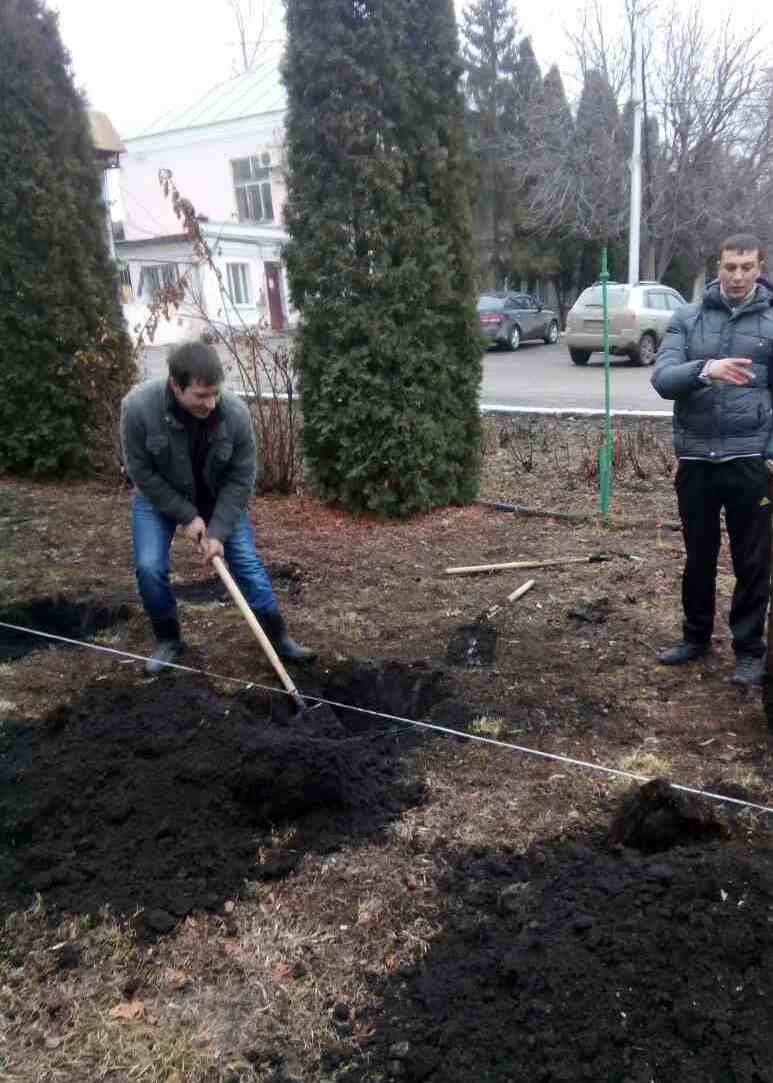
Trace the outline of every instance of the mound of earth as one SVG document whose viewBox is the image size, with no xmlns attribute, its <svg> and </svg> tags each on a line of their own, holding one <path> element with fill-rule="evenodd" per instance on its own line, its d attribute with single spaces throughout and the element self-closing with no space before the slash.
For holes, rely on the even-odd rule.
<svg viewBox="0 0 773 1083">
<path fill-rule="evenodd" d="M 244 881 L 286 874 L 308 848 L 328 849 L 381 830 L 404 808 L 422 800 L 423 788 L 411 761 L 417 732 L 349 711 L 338 720 L 329 709 L 294 717 L 285 696 L 248 689 L 233 696 L 217 695 L 205 679 L 174 674 L 152 682 L 88 687 L 77 702 L 58 709 L 43 722 L 6 724 L 0 736 L 0 908 L 28 907 L 38 891 L 52 910 L 97 912 L 107 903 L 116 914 L 130 916 L 139 910 L 155 915 L 152 922 L 161 929 L 196 908 L 215 908 L 242 888 Z M 329 679 L 346 703 L 352 686 L 380 690 L 391 707 L 427 709 L 437 683 L 433 676 L 347 665 Z M 273 847 L 271 829 L 291 817 L 298 846 L 291 852 Z"/>
<path fill-rule="evenodd" d="M 680 847 L 655 855 L 586 838 L 549 846 L 520 857 L 468 858 L 459 863 L 447 886 L 452 898 L 444 928 L 423 964 L 378 988 L 384 999 L 383 1014 L 371 1021 L 383 1038 L 369 1052 L 370 1068 L 352 1078 L 365 1082 L 376 1058 L 399 1078 L 509 1083 L 513 1080 L 610 1083 L 768 1083 L 773 1080 L 773 1034 L 769 1016 L 773 987 L 773 853 L 717 841 Z"/>
<path fill-rule="evenodd" d="M 610 828 L 610 841 L 640 850 L 653 853 L 668 850 L 675 846 L 720 838 L 726 831 L 725 826 L 714 816 L 714 807 L 707 801 L 671 788 L 663 779 L 656 779 L 639 788 L 635 789 L 623 798 Z M 721 782 L 716 789 L 723 789 Z"/>
</svg>

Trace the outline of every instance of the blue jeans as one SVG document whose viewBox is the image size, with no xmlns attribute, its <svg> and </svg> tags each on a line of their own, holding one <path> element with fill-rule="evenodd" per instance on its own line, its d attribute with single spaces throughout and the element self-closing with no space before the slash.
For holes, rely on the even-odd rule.
<svg viewBox="0 0 773 1083">
<path fill-rule="evenodd" d="M 169 581 L 171 543 L 178 525 L 175 521 L 159 512 L 151 502 L 140 493 L 136 493 L 133 504 L 132 529 L 136 578 L 145 613 L 153 620 L 176 617 L 176 601 Z M 256 551 L 254 533 L 246 515 L 243 511 L 233 531 L 223 542 L 225 560 L 248 604 L 256 613 L 278 611 L 278 604 L 264 566 Z"/>
</svg>

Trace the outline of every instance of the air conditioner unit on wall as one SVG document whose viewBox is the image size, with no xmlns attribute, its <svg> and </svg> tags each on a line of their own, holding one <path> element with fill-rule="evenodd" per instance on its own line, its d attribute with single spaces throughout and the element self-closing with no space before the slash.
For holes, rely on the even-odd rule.
<svg viewBox="0 0 773 1083">
<path fill-rule="evenodd" d="M 274 156 L 269 148 L 263 148 L 258 151 L 258 159 L 262 167 L 271 167 L 274 163 Z"/>
</svg>

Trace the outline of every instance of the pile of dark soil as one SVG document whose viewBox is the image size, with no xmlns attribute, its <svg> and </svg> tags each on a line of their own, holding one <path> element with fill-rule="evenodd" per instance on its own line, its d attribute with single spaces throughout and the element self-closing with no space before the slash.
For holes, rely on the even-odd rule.
<svg viewBox="0 0 773 1083">
<path fill-rule="evenodd" d="M 52 910 L 96 912 L 108 903 L 116 914 L 151 913 L 151 924 L 163 930 L 195 908 L 215 908 L 241 890 L 244 881 L 286 874 L 309 848 L 328 849 L 381 830 L 404 808 L 420 802 L 424 791 L 411 761 L 418 732 L 384 724 L 384 720 L 347 711 L 339 722 L 330 712 L 295 718 L 286 696 L 248 689 L 232 696 L 217 695 L 204 679 L 176 676 L 124 687 L 93 685 L 74 704 L 57 709 L 42 723 L 6 724 L 0 736 L 0 908 L 27 907 L 38 891 Z M 352 689 L 369 688 L 371 700 L 381 688 L 390 707 L 425 711 L 442 685 L 437 675 L 392 667 L 387 674 L 371 666 L 344 664 L 326 675 L 330 687 L 347 703 Z M 279 854 L 271 847 L 271 828 L 290 817 L 299 842 L 296 850 Z"/>
<path fill-rule="evenodd" d="M 444 930 L 423 965 L 385 983 L 383 1014 L 372 1020 L 382 1037 L 369 1054 L 383 1059 L 390 1074 L 406 1079 L 461 1080 L 501 1083 L 517 1079 L 566 1083 L 587 1080 L 608 1083 L 766 1083 L 773 1080 L 773 1039 L 769 1007 L 773 991 L 773 851 L 751 850 L 735 841 L 690 844 L 655 855 L 587 836 L 544 846 L 522 856 L 460 858 L 446 886 L 452 898 Z M 707 838 L 712 817 L 698 817 L 653 783 L 640 800 L 628 800 L 616 822 L 617 830 L 650 821 L 643 842 L 650 847 L 659 823 L 662 838 Z"/>
</svg>

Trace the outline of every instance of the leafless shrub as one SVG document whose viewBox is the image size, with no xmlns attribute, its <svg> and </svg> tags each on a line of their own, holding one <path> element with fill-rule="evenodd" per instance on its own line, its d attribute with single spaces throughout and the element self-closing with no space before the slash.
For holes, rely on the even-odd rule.
<svg viewBox="0 0 773 1083">
<path fill-rule="evenodd" d="M 643 481 L 671 476 L 674 459 L 670 434 L 641 422 L 637 427 L 614 430 L 612 438 L 612 461 L 614 476 L 620 479 Z M 598 455 L 604 444 L 603 432 L 594 437 L 591 433 L 586 435 L 580 458 L 579 474 L 587 481 L 596 481 L 598 477 Z"/>
<path fill-rule="evenodd" d="M 602 419 L 575 420 L 560 418 L 519 416 L 489 420 L 496 425 L 496 437 L 489 436 L 489 446 L 507 454 L 514 475 L 526 473 L 538 478 L 542 470 L 558 470 L 563 474 L 568 489 L 573 489 L 576 484 L 596 484 L 598 480 L 598 455 L 605 439 Z M 658 422 L 643 419 L 614 425 L 612 441 L 612 458 L 615 477 L 627 481 L 648 481 L 672 476 L 674 460 L 670 429 Z"/>
<path fill-rule="evenodd" d="M 194 205 L 178 191 L 171 170 L 160 170 L 159 181 L 192 246 L 194 260 L 178 281 L 166 286 L 154 295 L 147 321 L 138 333 L 137 350 L 152 341 L 162 320 L 172 320 L 183 304 L 193 308 L 202 325 L 202 340 L 214 345 L 226 358 L 226 368 L 237 373 L 251 409 L 258 452 L 257 491 L 293 492 L 296 488 L 301 474 L 300 439 L 301 416 L 292 356 L 287 348 L 272 349 L 267 342 L 262 324 L 247 324 L 235 306 L 222 272 L 215 262 L 212 248 L 205 238 Z M 210 315 L 196 286 L 198 271 L 203 268 L 214 276 L 221 302 L 217 320 Z"/>
<path fill-rule="evenodd" d="M 499 426 L 499 447 L 509 450 L 516 472 L 532 473 L 535 465 L 541 428 L 537 419 L 518 417 L 501 419 Z"/>
</svg>

